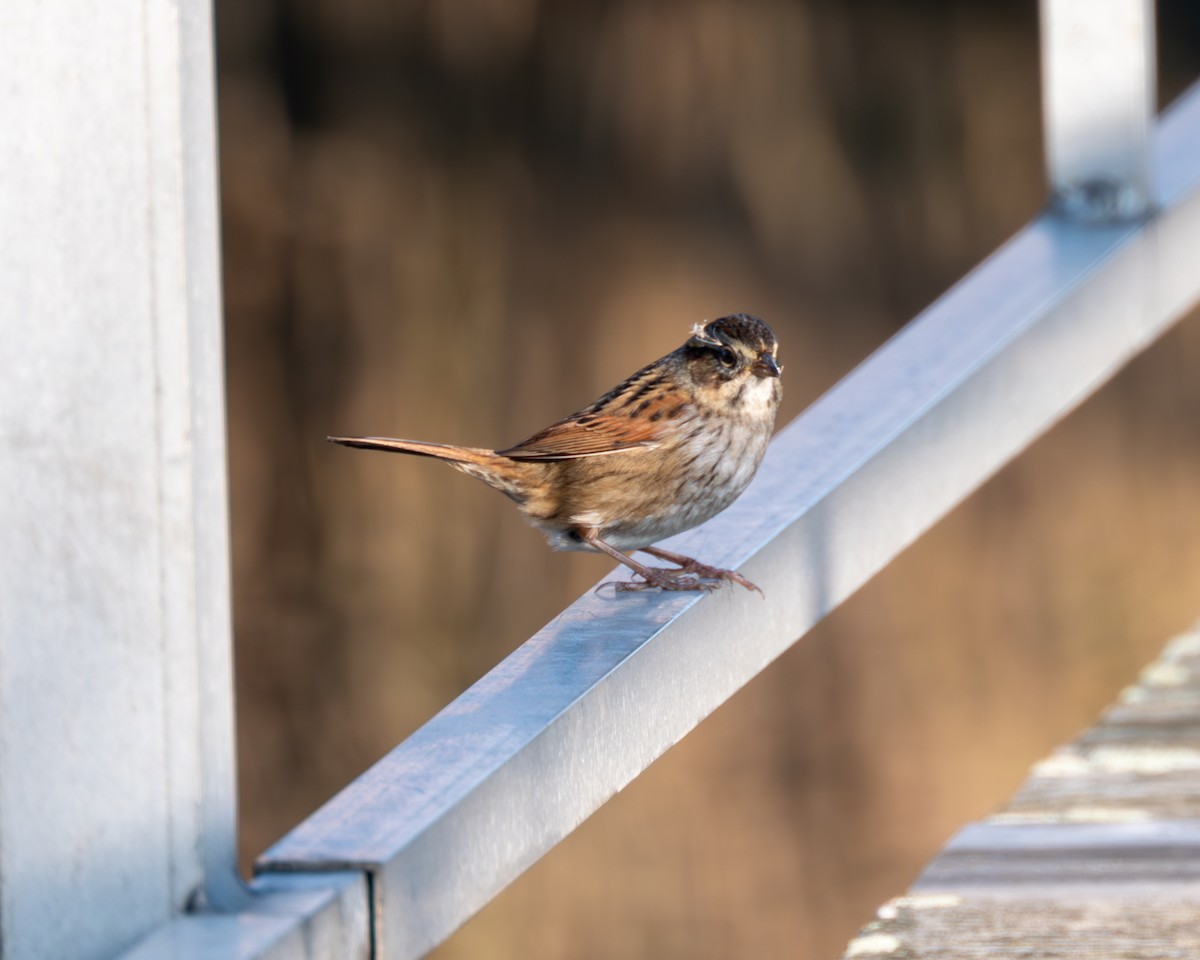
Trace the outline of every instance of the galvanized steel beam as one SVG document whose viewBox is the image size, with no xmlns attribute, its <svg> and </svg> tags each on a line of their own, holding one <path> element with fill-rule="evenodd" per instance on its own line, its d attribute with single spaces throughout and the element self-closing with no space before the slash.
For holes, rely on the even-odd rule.
<svg viewBox="0 0 1200 960">
<path fill-rule="evenodd" d="M 233 906 L 244 896 L 235 873 L 235 806 L 222 340 L 221 334 L 211 11 L 208 2 L 60 0 L 54 3 L 11 3 L 0 12 L 0 50 L 5 90 L 0 102 L 0 479 L 0 951 L 7 960 L 109 957 L 194 902 Z"/>
<path fill-rule="evenodd" d="M 1156 78 L 1154 0 L 1043 0 L 1040 4 L 1044 136 L 1052 205 L 1069 216 L 1092 221 L 1109 221 L 1142 217 L 1154 202 L 1150 141 L 1154 125 Z"/>
<path fill-rule="evenodd" d="M 233 912 L 200 912 L 183 915 L 163 925 L 122 956 L 120 960 L 369 960 L 373 957 L 367 889 L 368 879 L 360 872 L 265 876 L 254 883 L 252 896 Z"/>
</svg>

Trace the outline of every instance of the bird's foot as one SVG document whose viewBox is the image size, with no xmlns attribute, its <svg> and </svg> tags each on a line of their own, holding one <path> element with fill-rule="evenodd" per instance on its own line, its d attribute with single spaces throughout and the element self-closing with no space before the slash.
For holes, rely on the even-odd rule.
<svg viewBox="0 0 1200 960">
<path fill-rule="evenodd" d="M 759 587 L 734 570 L 727 570 L 695 560 L 680 553 L 673 553 L 669 550 L 662 550 L 662 547 L 643 547 L 644 552 L 679 567 L 677 574 L 689 574 L 703 581 L 716 581 L 713 587 L 707 587 L 703 589 L 713 589 L 723 580 L 739 584 L 749 590 L 754 590 L 759 596 L 766 596 Z"/>
<path fill-rule="evenodd" d="M 707 578 L 697 575 L 691 575 L 690 571 L 673 571 L 660 568 L 648 567 L 645 573 L 638 572 L 644 579 L 635 581 L 617 582 L 615 587 L 618 592 L 637 592 L 651 590 L 674 591 L 709 591 L 717 589 L 720 584 L 719 578 Z"/>
<path fill-rule="evenodd" d="M 761 588 L 735 571 L 708 565 L 689 557 L 667 551 L 660 548 L 652 547 L 646 549 L 645 552 L 674 564 L 679 568 L 678 573 L 693 575 L 702 581 L 728 581 L 765 596 Z"/>
<path fill-rule="evenodd" d="M 727 581 L 738 584 L 747 589 L 766 596 L 758 586 L 735 571 L 707 565 L 691 559 L 688 563 L 681 565 L 681 571 L 688 574 L 693 574 L 702 580 L 709 581 Z"/>
</svg>

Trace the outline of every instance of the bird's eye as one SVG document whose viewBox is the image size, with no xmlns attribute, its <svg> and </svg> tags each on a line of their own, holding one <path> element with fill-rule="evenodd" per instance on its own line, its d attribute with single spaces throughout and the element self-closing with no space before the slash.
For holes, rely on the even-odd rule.
<svg viewBox="0 0 1200 960">
<path fill-rule="evenodd" d="M 733 367 L 736 363 L 736 357 L 733 351 L 727 347 L 724 347 L 718 351 L 717 356 L 720 363 L 726 367 Z"/>
</svg>

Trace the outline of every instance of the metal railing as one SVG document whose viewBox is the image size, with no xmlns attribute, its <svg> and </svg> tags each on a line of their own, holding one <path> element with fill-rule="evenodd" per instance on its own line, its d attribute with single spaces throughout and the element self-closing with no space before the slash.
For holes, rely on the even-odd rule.
<svg viewBox="0 0 1200 960">
<path fill-rule="evenodd" d="M 1053 209 L 1035 220 L 778 435 L 751 489 L 725 513 L 674 544 L 713 563 L 743 569 L 767 594 L 584 596 L 262 857 L 249 897 L 231 895 L 232 739 L 228 727 L 227 582 L 214 560 L 225 540 L 195 518 L 224 521 L 216 336 L 214 190 L 203 157 L 212 146 L 209 33 L 193 12 L 176 21 L 169 3 L 124 6 L 144 19 L 133 45 L 148 62 L 125 78 L 150 107 L 151 128 L 132 131 L 149 143 L 181 144 L 183 162 L 168 148 L 153 149 L 142 197 L 161 200 L 148 243 L 172 242 L 143 271 L 142 289 L 179 292 L 182 309 L 151 303 L 150 372 L 131 367 L 159 416 L 148 428 L 159 441 L 145 458 L 145 475 L 161 509 L 145 521 L 148 539 L 163 547 L 143 599 L 166 613 L 141 650 L 119 648 L 112 662 L 157 670 L 165 757 L 140 718 L 115 718 L 143 739 L 161 782 L 197 786 L 202 804 L 178 791 L 167 800 L 162 847 L 147 862 L 172 881 L 168 895 L 142 890 L 134 923 L 152 931 L 125 957 L 417 957 L 448 935 L 1018 452 L 1096 389 L 1200 297 L 1200 90 L 1187 94 L 1154 124 L 1153 6 L 1146 0 L 1046 0 L 1042 3 L 1047 145 Z M 89 956 L 129 935 L 129 926 L 99 935 L 80 922 L 72 945 L 55 956 Z M 0 896 L 34 869 L 0 842 Z M 27 920 L 10 911 L 0 916 L 7 957 L 37 956 L 11 933 Z M 19 637 L 0 614 L 0 659 L 10 676 Z M 183 893 L 199 878 L 212 910 L 184 913 Z M 0 841 L 15 835 L 23 807 L 0 804 Z M 61 332 L 30 332 L 35 348 L 52 357 Z M 0 493 L 35 482 L 0 465 Z M 15 756 L 11 731 L 0 743 L 0 774 L 8 775 Z M 0 44 L 4 51 L 34 31 L 31 13 Z M 0 559 L 17 572 L 24 542 L 10 538 Z M 7 611 L 27 609 L 16 590 L 0 592 Z M 0 405 L 0 433 L 20 433 Z M 178 394 L 153 392 L 165 379 L 180 385 Z M 20 162 L 0 152 L 0 173 Z M 23 730 L 36 742 L 33 711 Z M 203 707 L 222 719 L 212 728 Z"/>
</svg>

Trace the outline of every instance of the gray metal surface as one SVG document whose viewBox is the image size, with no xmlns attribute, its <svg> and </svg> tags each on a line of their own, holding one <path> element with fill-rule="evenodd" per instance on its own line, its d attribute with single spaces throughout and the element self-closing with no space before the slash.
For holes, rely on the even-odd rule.
<svg viewBox="0 0 1200 960">
<path fill-rule="evenodd" d="M 119 960 L 370 960 L 372 953 L 366 877 L 360 873 L 329 873 L 318 875 L 264 877 L 254 883 L 253 895 L 235 912 L 183 915 L 161 927 L 122 956 Z"/>
<path fill-rule="evenodd" d="M 1155 112 L 1154 0 L 1043 0 L 1040 4 L 1044 134 L 1052 202 L 1071 216 L 1098 221 L 1135 218 L 1144 214 L 1153 203 L 1152 171 L 1147 152 Z"/>
<path fill-rule="evenodd" d="M 766 599 L 729 589 L 704 597 L 647 594 L 583 597 L 410 738 L 265 854 L 259 866 L 266 871 L 370 869 L 378 956 L 393 959 L 419 956 L 445 937 L 1021 449 L 1063 416 L 1198 299 L 1200 283 L 1194 256 L 1200 236 L 1200 93 L 1192 91 L 1164 117 L 1154 138 L 1153 161 L 1160 211 L 1143 223 L 1087 227 L 1053 216 L 1036 220 L 778 435 L 755 482 L 739 502 L 701 529 L 677 538 L 672 547 L 718 565 L 738 566 L 766 592 Z"/>
<path fill-rule="evenodd" d="M 7 3 L 0 14 L 0 56 L 6 89 L 0 103 L 0 476 L 0 947 L 6 960 L 109 957 L 179 911 L 194 893 L 217 903 L 237 902 L 226 495 L 210 5 L 153 0 L 62 0 L 54 3 Z"/>
</svg>

